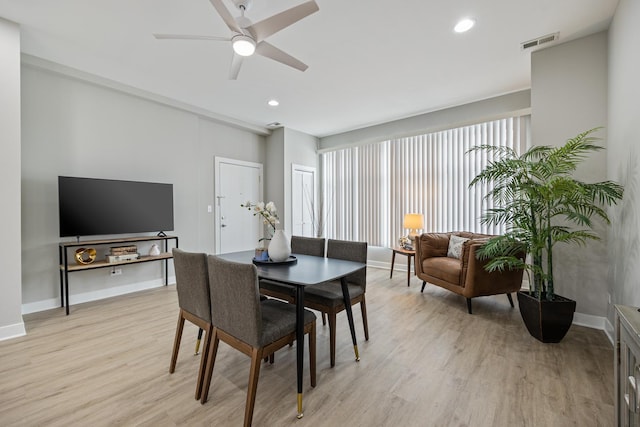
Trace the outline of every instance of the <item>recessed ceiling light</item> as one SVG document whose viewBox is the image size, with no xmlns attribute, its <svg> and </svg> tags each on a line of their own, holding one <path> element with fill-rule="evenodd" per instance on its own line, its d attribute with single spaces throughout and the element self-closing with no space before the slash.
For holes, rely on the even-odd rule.
<svg viewBox="0 0 640 427">
<path fill-rule="evenodd" d="M 272 99 L 268 101 L 268 105 L 274 107 L 278 106 L 279 105 L 279 101 L 276 100 L 276 99 Z"/>
<path fill-rule="evenodd" d="M 454 27 L 454 31 L 458 33 L 462 33 L 467 31 L 471 29 L 475 24 L 475 20 L 468 18 L 464 18 L 459 21 Z"/>
</svg>

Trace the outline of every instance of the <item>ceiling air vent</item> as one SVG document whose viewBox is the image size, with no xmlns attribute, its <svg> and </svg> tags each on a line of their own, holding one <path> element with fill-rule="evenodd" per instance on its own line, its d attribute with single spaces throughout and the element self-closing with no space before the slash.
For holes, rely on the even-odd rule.
<svg viewBox="0 0 640 427">
<path fill-rule="evenodd" d="M 527 50 L 539 47 L 545 44 L 553 42 L 558 40 L 559 36 L 559 32 L 549 34 L 538 38 L 521 43 L 521 50 Z"/>
</svg>

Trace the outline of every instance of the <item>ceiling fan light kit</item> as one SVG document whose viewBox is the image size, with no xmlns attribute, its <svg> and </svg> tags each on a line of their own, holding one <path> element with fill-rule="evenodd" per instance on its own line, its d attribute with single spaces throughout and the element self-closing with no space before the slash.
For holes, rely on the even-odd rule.
<svg viewBox="0 0 640 427">
<path fill-rule="evenodd" d="M 239 55 L 247 57 L 253 55 L 255 51 L 256 47 L 256 43 L 251 37 L 244 35 L 239 34 L 232 38 L 232 44 L 234 52 Z"/>
<path fill-rule="evenodd" d="M 301 71 L 305 71 L 308 67 L 306 64 L 265 41 L 266 38 L 308 16 L 318 11 L 319 7 L 314 0 L 310 0 L 267 18 L 253 24 L 244 16 L 244 12 L 250 7 L 250 0 L 234 0 L 234 5 L 241 11 L 241 16 L 235 18 L 221 0 L 209 0 L 212 5 L 234 35 L 230 38 L 211 36 L 189 35 L 155 34 L 156 39 L 195 40 L 231 41 L 234 54 L 232 60 L 229 76 L 231 80 L 237 79 L 243 58 L 257 54 Z"/>
</svg>

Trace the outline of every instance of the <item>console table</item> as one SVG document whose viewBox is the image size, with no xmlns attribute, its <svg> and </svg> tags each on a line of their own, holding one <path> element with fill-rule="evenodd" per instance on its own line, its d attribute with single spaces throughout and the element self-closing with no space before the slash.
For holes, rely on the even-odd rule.
<svg viewBox="0 0 640 427">
<path fill-rule="evenodd" d="M 168 285 L 168 260 L 172 258 L 172 254 L 169 248 L 169 241 L 174 241 L 174 247 L 178 248 L 178 236 L 146 236 L 97 240 L 69 242 L 59 242 L 59 249 L 60 275 L 60 284 L 61 306 L 66 308 L 66 314 L 69 315 L 69 273 L 104 268 L 112 268 L 118 266 L 148 262 L 160 261 L 164 261 L 165 265 L 165 275 L 164 279 L 165 285 Z M 137 259 L 124 261 L 108 262 L 105 260 L 97 260 L 89 264 L 79 264 L 75 263 L 74 256 L 71 254 L 71 265 L 69 262 L 69 249 L 85 247 L 102 247 L 110 245 L 123 245 L 139 242 L 150 242 L 152 241 L 161 241 L 164 245 L 164 251 L 157 255 L 151 255 L 141 256 Z"/>
<path fill-rule="evenodd" d="M 640 310 L 635 307 L 616 305 L 615 312 L 614 372 L 615 378 L 615 398 L 616 426 L 636 426 L 640 424 L 640 318 Z"/>
</svg>

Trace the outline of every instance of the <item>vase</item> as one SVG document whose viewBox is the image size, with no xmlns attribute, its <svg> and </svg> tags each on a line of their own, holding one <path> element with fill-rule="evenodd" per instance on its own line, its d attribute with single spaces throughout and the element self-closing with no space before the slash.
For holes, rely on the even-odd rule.
<svg viewBox="0 0 640 427">
<path fill-rule="evenodd" d="M 269 244 L 268 249 L 269 258 L 275 262 L 280 262 L 284 261 L 288 259 L 291 253 L 290 239 L 283 230 L 276 230 Z"/>
<path fill-rule="evenodd" d="M 547 301 L 544 294 L 540 300 L 527 291 L 518 291 L 517 295 L 518 299 L 521 316 L 529 333 L 535 338 L 544 343 L 557 343 L 561 341 L 571 327 L 576 306 L 576 301 L 557 295 L 553 301 Z"/>
</svg>

